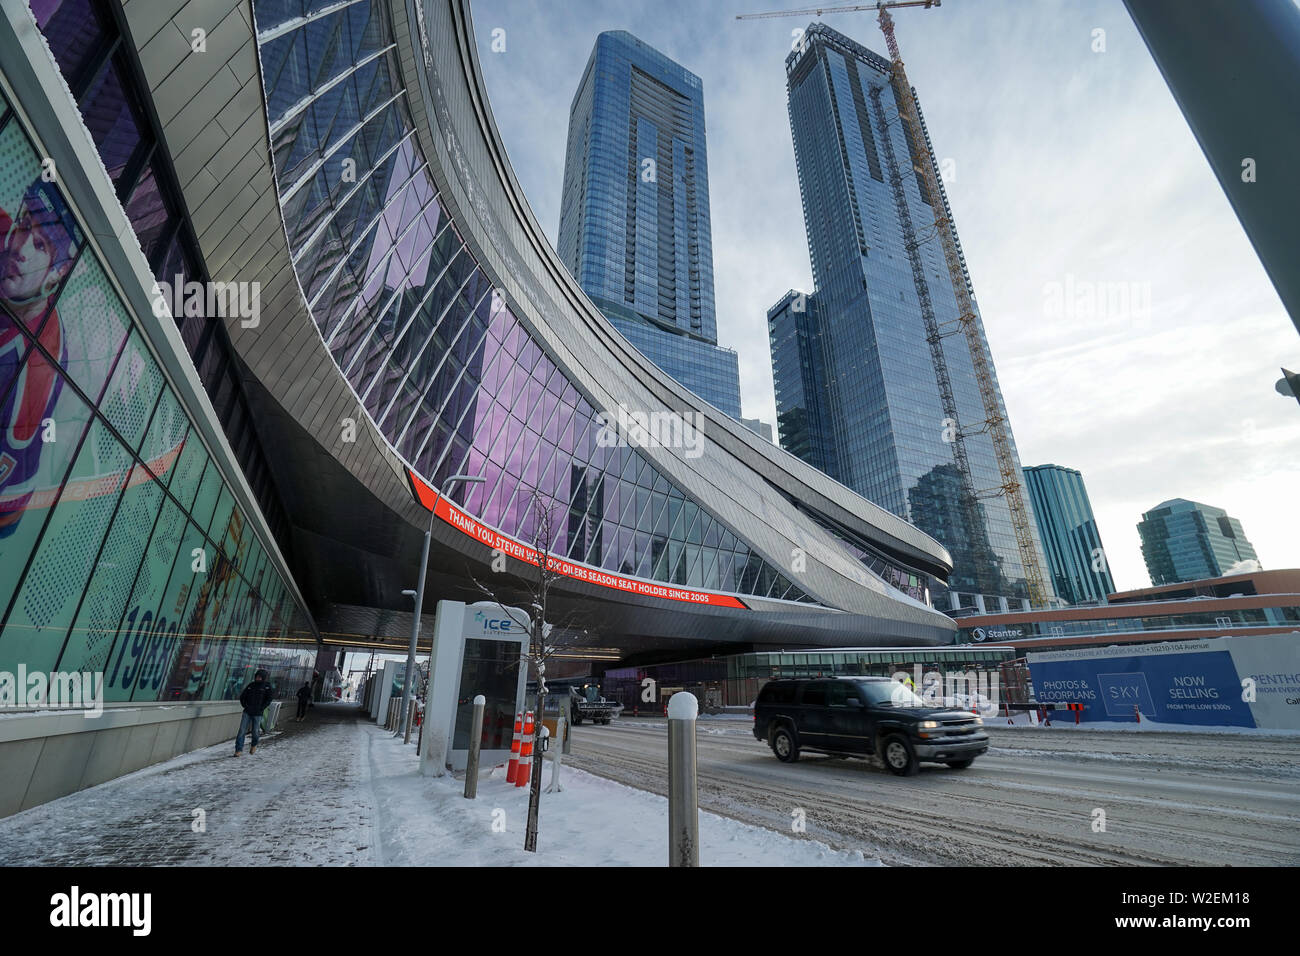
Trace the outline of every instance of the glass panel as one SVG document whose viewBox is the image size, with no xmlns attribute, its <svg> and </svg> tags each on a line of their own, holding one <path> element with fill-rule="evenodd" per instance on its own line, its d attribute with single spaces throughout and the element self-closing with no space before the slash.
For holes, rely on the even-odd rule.
<svg viewBox="0 0 1300 956">
<path fill-rule="evenodd" d="M 47 397 L 43 401 L 38 397 L 26 412 L 14 406 L 25 397 L 11 392 L 0 401 L 0 414 L 6 424 L 0 431 L 0 452 L 14 463 L 0 475 L 0 616 L 7 606 L 51 509 L 64 486 L 64 480 L 91 416 L 90 410 L 37 353 L 28 359 L 38 363 L 45 369 L 38 377 L 28 367 L 23 370 L 28 387 L 39 378 L 49 380 L 42 388 Z M 53 418 L 55 441 L 41 442 L 42 420 Z M 5 654 L 0 645 L 0 659 Z"/>
<path fill-rule="evenodd" d="M 75 83 L 85 67 L 101 51 L 106 38 L 90 0 L 32 0 L 31 7 L 37 23 L 45 37 L 64 77 L 70 86 Z"/>
<path fill-rule="evenodd" d="M 150 263 L 155 263 L 159 244 L 171 230 L 173 222 L 170 218 L 168 208 L 155 177 L 152 165 L 146 167 L 125 208 L 143 252 Z"/>
<path fill-rule="evenodd" d="M 42 323 L 52 304 L 51 297 L 72 268 L 85 238 L 57 186 L 44 180 L 39 160 L 22 129 L 11 115 L 0 134 L 0 210 L 7 212 L 3 252 L 10 263 L 9 271 L 0 281 L 0 299 L 30 333 L 39 333 L 51 354 L 62 357 L 62 324 L 54 329 L 42 329 Z"/>
<path fill-rule="evenodd" d="M 14 672 L 20 662 L 30 670 L 53 669 L 114 511 L 120 490 L 131 467 L 130 457 L 100 420 L 95 420 L 73 466 L 72 471 L 12 607 L 0 644 L 0 669 Z"/>
<path fill-rule="evenodd" d="M 107 171 L 116 186 L 140 143 L 142 123 L 136 105 L 121 77 L 131 75 L 119 57 L 114 57 L 100 72 L 80 104 L 81 113 Z"/>
<path fill-rule="evenodd" d="M 94 257 L 89 255 L 81 258 L 59 297 L 56 314 L 65 340 L 66 360 L 65 367 L 70 377 L 93 399 L 97 400 L 117 360 L 130 329 L 130 324 L 117 296 Z"/>
<path fill-rule="evenodd" d="M 66 646 L 58 666 L 64 671 L 101 670 L 129 598 L 164 497 L 161 487 L 139 465 L 133 471 L 90 579 L 77 621 L 69 633 Z"/>
<path fill-rule="evenodd" d="M 119 431 L 133 450 L 138 446 L 152 412 L 163 383 L 162 375 L 138 333 L 133 330 L 100 404 L 100 410 Z"/>
</svg>

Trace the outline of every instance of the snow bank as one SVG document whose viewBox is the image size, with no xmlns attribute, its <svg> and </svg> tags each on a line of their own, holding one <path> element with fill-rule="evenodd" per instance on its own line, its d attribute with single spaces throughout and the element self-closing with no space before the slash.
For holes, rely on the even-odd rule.
<svg viewBox="0 0 1300 956">
<path fill-rule="evenodd" d="M 667 799 L 568 767 L 561 767 L 562 793 L 541 794 L 538 853 L 523 852 L 529 790 L 506 783 L 503 766 L 482 773 L 476 801 L 463 799 L 463 779 L 419 777 L 410 749 L 391 739 L 371 740 L 371 758 L 385 865 L 509 866 L 667 866 L 668 805 Z M 700 815 L 701 866 L 882 866 L 859 851 L 837 851 L 820 842 L 761 828 L 702 811 Z M 551 764 L 543 763 L 543 791 L 550 781 Z"/>
</svg>

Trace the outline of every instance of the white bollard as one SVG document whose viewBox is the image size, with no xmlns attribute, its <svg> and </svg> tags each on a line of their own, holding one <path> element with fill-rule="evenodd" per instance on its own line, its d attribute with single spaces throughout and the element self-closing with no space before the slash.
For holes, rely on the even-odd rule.
<svg viewBox="0 0 1300 956">
<path fill-rule="evenodd" d="M 556 740 L 552 742 L 550 750 L 552 765 L 551 780 L 545 792 L 550 793 L 564 791 L 560 782 L 560 769 L 564 748 L 567 744 L 567 725 L 562 712 L 557 719 L 557 725 Z"/>
<path fill-rule="evenodd" d="M 699 836 L 697 790 L 696 725 L 698 714 L 698 702 L 694 695 L 687 692 L 680 692 L 672 695 L 667 707 L 668 731 L 669 865 L 673 867 L 699 867 Z"/>
<path fill-rule="evenodd" d="M 473 705 L 465 781 L 464 798 L 475 800 L 478 780 L 483 720 L 484 722 L 485 696 L 480 694 L 473 698 Z"/>
</svg>

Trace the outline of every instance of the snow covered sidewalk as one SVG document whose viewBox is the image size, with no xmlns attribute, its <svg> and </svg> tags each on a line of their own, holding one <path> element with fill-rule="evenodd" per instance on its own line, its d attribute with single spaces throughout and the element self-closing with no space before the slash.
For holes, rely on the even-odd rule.
<svg viewBox="0 0 1300 956">
<path fill-rule="evenodd" d="M 503 769 L 483 774 L 475 801 L 463 799 L 463 779 L 420 777 L 414 748 L 359 717 L 352 705 L 316 706 L 307 724 L 285 723 L 285 731 L 264 739 L 256 754 L 232 758 L 233 743 L 206 748 L 0 820 L 0 865 L 248 865 L 251 861 L 270 865 L 662 866 L 667 864 L 667 801 L 663 798 L 567 767 L 562 768 L 563 793 L 542 795 L 537 854 L 522 851 L 528 791 L 505 783 Z M 880 865 L 858 852 L 833 851 L 824 844 L 701 812 L 700 821 L 702 866 L 783 866 Z M 550 782 L 551 766 L 542 764 L 544 786 Z"/>
</svg>

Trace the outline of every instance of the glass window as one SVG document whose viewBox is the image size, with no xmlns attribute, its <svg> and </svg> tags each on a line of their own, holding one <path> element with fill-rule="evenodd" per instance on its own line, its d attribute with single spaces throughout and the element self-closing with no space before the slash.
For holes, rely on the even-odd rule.
<svg viewBox="0 0 1300 956">
<path fill-rule="evenodd" d="M 138 448 L 163 384 L 163 376 L 138 332 L 132 331 L 104 395 L 100 402 L 100 410 L 119 431 L 132 450 Z"/>
<path fill-rule="evenodd" d="M 106 37 L 91 0 L 40 0 L 31 4 L 37 23 L 45 37 L 67 83 L 74 90 L 85 70 L 102 52 Z"/>
<path fill-rule="evenodd" d="M 48 397 L 30 406 L 31 412 L 15 410 L 14 404 L 26 397 L 12 390 L 0 399 L 0 414 L 5 425 L 0 430 L 0 452 L 14 462 L 0 476 L 0 616 L 4 613 L 49 514 L 65 484 L 65 479 L 91 417 L 90 410 L 38 353 L 32 353 L 22 368 L 26 389 L 38 384 Z M 30 369 L 33 361 L 43 368 L 39 376 Z M 41 441 L 42 434 L 54 436 L 54 441 Z M 41 424 L 52 419 L 53 429 Z M 7 659 L 0 645 L 0 660 Z"/>
<path fill-rule="evenodd" d="M 827 686 L 823 683 L 811 683 L 802 685 L 802 693 L 800 703 L 806 706 L 824 706 L 827 702 Z"/>
<path fill-rule="evenodd" d="M 169 387 L 164 386 L 140 450 L 140 456 L 155 475 L 163 478 L 165 485 L 170 479 L 170 474 L 180 454 L 189 425 L 189 420 Z"/>
<path fill-rule="evenodd" d="M 85 255 L 78 262 L 58 299 L 54 317 L 61 329 L 63 338 L 64 365 L 70 378 L 93 400 L 98 401 L 105 384 L 118 359 L 131 328 L 130 323 L 116 294 L 96 259 L 91 255 Z"/>
<path fill-rule="evenodd" d="M 191 516 L 195 522 L 206 529 L 211 521 L 212 515 L 218 499 L 224 488 L 224 482 L 215 463 L 209 460 L 201 482 L 199 486 L 191 512 Z"/>
<path fill-rule="evenodd" d="M 145 469 L 137 465 L 132 472 L 119 504 L 113 523 L 89 580 L 84 600 L 59 662 L 59 669 L 67 671 L 100 670 L 125 609 L 164 498 L 162 490 Z"/>
<path fill-rule="evenodd" d="M 163 253 L 159 251 L 160 245 L 170 236 L 176 221 L 171 217 L 165 197 L 156 181 L 153 166 L 149 165 L 145 169 L 125 206 L 125 210 L 148 262 L 155 263 Z"/>
<path fill-rule="evenodd" d="M 139 111 L 129 90 L 131 84 L 123 82 L 122 77 L 130 77 L 130 72 L 124 59 L 118 55 L 105 65 L 80 103 L 83 119 L 93 139 L 106 169 L 115 185 L 121 188 L 119 181 L 140 144 L 142 123 Z"/>
<path fill-rule="evenodd" d="M 91 427 L 74 464 L 72 470 L 11 609 L 0 642 L 0 670 L 16 671 L 17 663 L 24 663 L 29 670 L 48 670 L 54 668 L 75 611 L 92 571 L 131 464 L 130 456 L 98 418 Z"/>
</svg>

